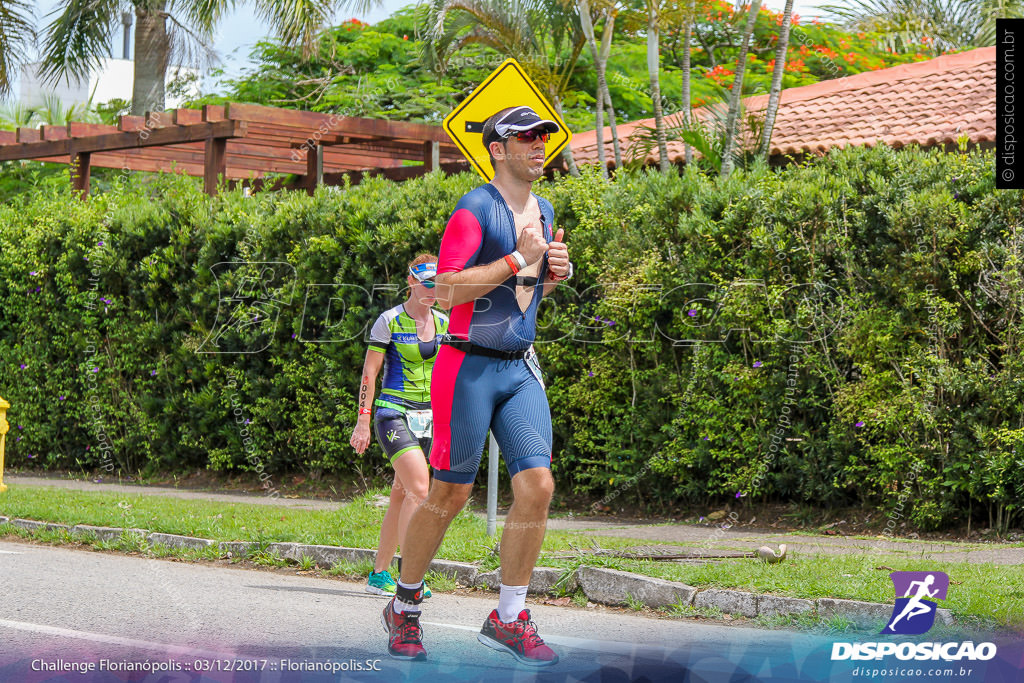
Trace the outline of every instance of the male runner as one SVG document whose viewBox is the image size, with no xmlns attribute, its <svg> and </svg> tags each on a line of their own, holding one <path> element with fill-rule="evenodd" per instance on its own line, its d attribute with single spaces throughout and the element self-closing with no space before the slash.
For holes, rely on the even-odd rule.
<svg viewBox="0 0 1024 683">
<path fill-rule="evenodd" d="M 508 513 L 500 544 L 501 582 L 498 607 L 488 616 L 477 639 L 483 644 L 512 655 L 521 663 L 536 666 L 554 665 L 559 658 L 541 639 L 525 605 L 526 592 L 542 543 L 554 484 L 550 471 L 552 432 L 547 398 L 527 354 L 535 337 L 537 308 L 542 296 L 573 274 L 561 228 L 552 240 L 553 206 L 531 192 L 532 183 L 543 174 L 546 140 L 560 128 L 555 122 L 541 119 L 530 107 L 507 108 L 491 116 L 484 124 L 483 137 L 495 170 L 494 180 L 462 196 L 449 220 L 441 244 L 437 279 L 437 303 L 452 310 L 448 333 L 435 362 L 430 390 L 435 429 L 430 459 L 435 477 L 427 498 L 410 519 L 396 594 L 381 617 L 389 636 L 389 653 L 396 658 L 425 659 L 419 616 L 424 573 L 439 548 L 450 522 L 467 502 L 479 465 L 488 429 L 493 431 L 512 479 L 514 502 Z"/>
</svg>

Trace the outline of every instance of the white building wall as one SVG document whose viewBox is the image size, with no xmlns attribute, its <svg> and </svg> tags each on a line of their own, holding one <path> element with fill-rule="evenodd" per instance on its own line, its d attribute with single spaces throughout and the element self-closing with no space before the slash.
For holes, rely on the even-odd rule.
<svg viewBox="0 0 1024 683">
<path fill-rule="evenodd" d="M 21 75 L 20 103 L 29 107 L 43 106 L 43 95 L 47 93 L 55 93 L 65 107 L 87 104 L 91 94 L 93 105 L 119 98 L 130 102 L 132 97 L 134 70 L 134 60 L 103 58 L 99 67 L 91 72 L 87 77 L 77 81 L 73 80 L 69 83 L 63 79 L 55 83 L 43 83 L 38 75 L 39 62 L 23 65 Z M 173 66 L 168 69 L 167 84 L 175 79 L 179 72 L 183 75 L 200 73 L 197 69 Z M 168 96 L 165 105 L 169 108 L 180 106 L 184 98 Z M 191 92 L 187 94 L 188 98 L 199 97 L 199 80 L 190 86 Z"/>
</svg>

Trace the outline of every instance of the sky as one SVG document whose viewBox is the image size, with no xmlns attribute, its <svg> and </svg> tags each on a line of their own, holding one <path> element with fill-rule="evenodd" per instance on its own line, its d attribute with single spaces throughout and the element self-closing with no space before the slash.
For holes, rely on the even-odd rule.
<svg viewBox="0 0 1024 683">
<path fill-rule="evenodd" d="M 213 46 L 221 61 L 219 66 L 224 70 L 224 78 L 237 77 L 248 66 L 252 65 L 249 54 L 253 46 L 259 41 L 270 36 L 269 28 L 256 18 L 245 2 L 238 2 L 238 7 L 221 21 Z M 336 23 L 355 17 L 370 23 L 382 20 L 398 9 L 413 3 L 417 0 L 381 0 L 377 8 L 367 13 L 356 13 L 349 10 L 338 12 L 335 17 Z M 52 22 L 55 16 L 48 16 L 63 4 L 62 0 L 36 0 L 36 13 L 38 24 L 42 27 Z M 822 14 L 814 6 L 831 1 L 836 4 L 843 4 L 845 0 L 795 0 L 793 11 L 805 19 Z M 114 55 L 121 56 L 121 27 L 119 23 L 112 39 Z M 774 0 L 765 4 L 775 11 L 781 11 L 785 0 Z M 207 79 L 202 85 L 204 93 L 214 89 L 215 83 Z M 13 92 L 18 93 L 17 85 Z"/>
</svg>

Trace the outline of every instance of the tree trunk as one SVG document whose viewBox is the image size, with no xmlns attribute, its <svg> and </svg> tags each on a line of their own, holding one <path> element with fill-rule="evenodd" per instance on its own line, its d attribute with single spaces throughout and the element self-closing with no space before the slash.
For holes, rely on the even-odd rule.
<svg viewBox="0 0 1024 683">
<path fill-rule="evenodd" d="M 693 16 L 695 9 L 695 0 L 690 0 L 687 13 L 685 18 L 686 24 L 684 32 L 682 70 L 681 116 L 684 127 L 688 128 L 690 124 L 692 103 L 691 98 L 691 44 Z M 684 144 L 685 163 L 688 167 L 692 162 L 692 149 L 689 144 Z"/>
<path fill-rule="evenodd" d="M 782 24 L 779 33 L 773 76 L 762 135 L 758 153 L 768 159 L 770 148 L 770 142 L 781 96 L 782 82 L 789 39 L 793 0 L 787 0 L 785 5 Z"/>
<path fill-rule="evenodd" d="M 747 55 L 760 6 L 762 0 L 753 0 L 748 17 L 739 54 L 734 80 L 731 91 L 730 102 L 726 121 L 725 138 L 720 175 L 725 178 L 731 173 L 733 166 L 732 156 L 736 143 L 739 113 L 742 95 L 742 87 Z"/>
<path fill-rule="evenodd" d="M 665 124 L 661 103 L 659 75 L 660 62 L 659 47 L 659 27 L 658 0 L 648 0 L 647 51 L 647 61 L 655 122 L 656 136 L 659 153 L 659 169 L 663 172 L 669 171 L 670 163 L 667 147 Z"/>
<path fill-rule="evenodd" d="M 580 174 L 574 159 L 570 143 L 562 150 L 561 155 L 566 164 L 569 174 L 573 176 L 579 176 Z M 551 98 L 554 107 L 560 118 L 564 119 L 560 97 L 556 95 Z"/>
<path fill-rule="evenodd" d="M 622 160 L 620 142 L 617 132 L 615 113 L 607 80 L 607 66 L 614 29 L 615 13 L 609 10 L 606 20 L 601 49 L 601 61 L 602 67 L 600 79 L 603 83 L 603 91 L 609 118 L 614 154 L 615 168 L 618 169 L 622 167 Z"/>
<path fill-rule="evenodd" d="M 581 27 L 594 60 L 597 77 L 597 91 L 595 111 L 595 141 L 597 148 L 597 153 L 602 177 L 607 179 L 608 175 L 603 136 L 604 85 L 603 70 L 601 62 L 601 55 L 595 39 L 594 29 L 590 15 L 589 0 L 578 0 L 578 10 L 580 15 Z"/>
<path fill-rule="evenodd" d="M 131 111 L 132 115 L 143 115 L 147 111 L 163 111 L 165 107 L 165 81 L 169 62 L 170 46 L 165 13 L 166 0 L 156 0 L 149 4 L 149 9 L 136 8 L 136 25 L 133 94 Z"/>
</svg>

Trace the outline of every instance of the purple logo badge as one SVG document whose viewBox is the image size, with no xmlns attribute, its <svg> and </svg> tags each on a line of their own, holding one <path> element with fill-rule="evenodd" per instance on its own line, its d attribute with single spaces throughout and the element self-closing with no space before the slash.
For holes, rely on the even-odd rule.
<svg viewBox="0 0 1024 683">
<path fill-rule="evenodd" d="M 896 598 L 892 614 L 888 623 L 881 633 L 886 634 L 919 635 L 927 632 L 934 623 L 937 606 L 935 600 L 946 600 L 949 584 L 949 576 L 942 572 L 906 571 L 894 571 L 890 575 L 894 585 Z"/>
</svg>

